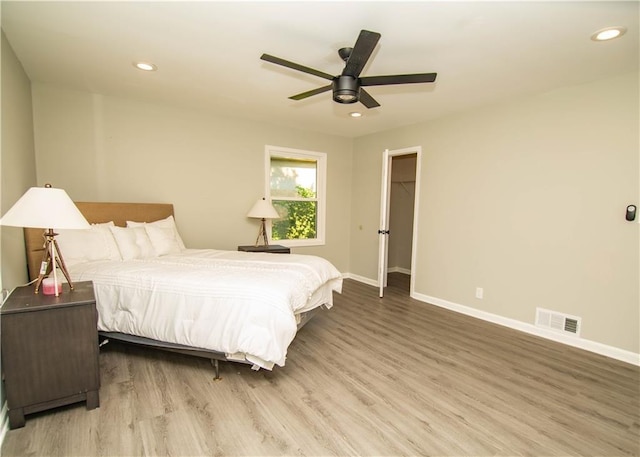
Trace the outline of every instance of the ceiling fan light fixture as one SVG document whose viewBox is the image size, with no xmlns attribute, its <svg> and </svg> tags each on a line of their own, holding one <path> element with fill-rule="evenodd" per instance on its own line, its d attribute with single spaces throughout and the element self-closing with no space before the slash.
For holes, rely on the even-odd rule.
<svg viewBox="0 0 640 457">
<path fill-rule="evenodd" d="M 357 96 L 353 93 L 347 93 L 337 92 L 339 93 L 334 93 L 334 101 L 344 104 L 349 104 L 357 102 Z"/>
<path fill-rule="evenodd" d="M 351 112 L 350 111 L 349 116 L 353 118 L 358 118 L 362 116 L 363 115 L 359 112 Z"/>
<path fill-rule="evenodd" d="M 333 85 L 333 100 L 342 104 L 347 104 L 356 103 L 358 100 L 358 90 L 359 90 L 356 77 L 348 76 L 341 76 L 334 80 Z"/>
</svg>

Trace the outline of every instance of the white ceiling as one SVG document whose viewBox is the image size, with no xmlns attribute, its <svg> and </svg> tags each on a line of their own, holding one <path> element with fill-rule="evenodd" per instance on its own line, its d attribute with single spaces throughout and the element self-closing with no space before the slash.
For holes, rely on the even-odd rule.
<svg viewBox="0 0 640 457">
<path fill-rule="evenodd" d="M 30 79 L 102 94 L 181 105 L 219 115 L 255 119 L 349 137 L 353 137 L 423 121 L 473 107 L 639 70 L 639 1 L 464 2 L 357 2 L 182 2 L 178 1 L 138 2 L 15 2 L 3 0 L 1 4 L 2 28 Z M 438 72 L 437 83 L 371 87 L 366 89 L 382 106 L 368 111 L 362 104 L 341 105 L 332 101 L 330 91 L 301 101 L 288 100 L 289 96 L 326 85 L 326 80 L 259 60 L 262 52 L 336 75 L 344 68 L 336 50 L 353 45 L 361 29 L 379 32 L 382 36 L 361 76 L 432 72 Z M 589 40 L 594 31 L 618 24 L 629 29 L 623 37 L 606 43 Z M 132 67 L 135 60 L 151 61 L 159 67 L 155 73 L 144 73 Z M 364 116 L 358 119 L 348 118 L 348 113 L 358 109 Z"/>
</svg>

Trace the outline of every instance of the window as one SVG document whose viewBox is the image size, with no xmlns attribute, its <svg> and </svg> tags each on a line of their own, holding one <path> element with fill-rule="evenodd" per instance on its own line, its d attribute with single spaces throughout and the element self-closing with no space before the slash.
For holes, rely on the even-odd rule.
<svg viewBox="0 0 640 457">
<path fill-rule="evenodd" d="M 326 160 L 326 154 L 322 153 L 270 146 L 266 146 L 266 178 L 267 186 L 266 193 L 281 217 L 270 222 L 271 239 L 276 243 L 291 246 L 301 246 L 320 245 L 324 244 Z"/>
</svg>

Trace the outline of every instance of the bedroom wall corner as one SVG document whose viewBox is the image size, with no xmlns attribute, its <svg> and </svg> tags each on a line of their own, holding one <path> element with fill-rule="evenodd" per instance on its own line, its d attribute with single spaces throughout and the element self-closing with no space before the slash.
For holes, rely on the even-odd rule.
<svg viewBox="0 0 640 457">
<path fill-rule="evenodd" d="M 2 32 L 1 43 L 1 150 L 0 161 L 1 165 L 0 180 L 1 193 L 0 202 L 0 211 L 3 215 L 24 193 L 28 188 L 36 185 L 35 151 L 34 146 L 31 83 L 4 34 Z M 2 253 L 1 273 L 3 287 L 10 289 L 27 281 L 27 275 L 23 233 L 21 228 L 11 227 L 2 227 L 1 249 Z"/>
<path fill-rule="evenodd" d="M 35 157 L 33 143 L 32 103 L 30 81 L 2 30 L 0 34 L 0 137 L 0 214 L 4 214 L 27 189 L 35 184 Z M 22 229 L 13 227 L 0 227 L 0 287 L 3 291 L 2 300 L 7 295 L 3 292 L 27 281 L 26 260 Z M 0 447 L 8 430 L 7 408 L 1 382 L 0 385 Z"/>
<path fill-rule="evenodd" d="M 358 138 L 354 147 L 354 203 L 369 198 L 370 204 L 353 205 L 351 273 L 369 278 L 376 278 L 377 252 L 375 235 L 357 238 L 358 225 L 377 225 L 379 209 L 381 150 L 422 144 L 423 154 L 415 279 L 416 293 L 513 321 L 534 324 L 537 307 L 582 317 L 581 338 L 634 354 L 640 353 L 640 224 L 624 221 L 625 205 L 636 204 L 640 195 L 639 73 L 631 73 L 511 100 L 419 124 Z M 484 287 L 484 299 L 475 298 L 476 287 Z"/>
</svg>

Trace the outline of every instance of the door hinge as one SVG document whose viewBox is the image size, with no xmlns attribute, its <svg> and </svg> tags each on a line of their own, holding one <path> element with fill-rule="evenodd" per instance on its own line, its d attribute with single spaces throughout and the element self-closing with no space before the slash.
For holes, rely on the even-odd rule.
<svg viewBox="0 0 640 457">
<path fill-rule="evenodd" d="M 384 234 L 389 235 L 390 231 L 389 233 L 389 230 L 378 230 L 378 234 Z"/>
</svg>

